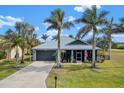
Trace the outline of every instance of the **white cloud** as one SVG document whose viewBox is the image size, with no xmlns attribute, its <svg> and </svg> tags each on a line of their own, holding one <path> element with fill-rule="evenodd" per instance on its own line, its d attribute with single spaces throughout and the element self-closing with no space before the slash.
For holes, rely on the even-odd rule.
<svg viewBox="0 0 124 93">
<path fill-rule="evenodd" d="M 112 36 L 115 38 L 123 37 L 124 39 L 124 34 L 113 34 Z"/>
<path fill-rule="evenodd" d="M 57 34 L 58 31 L 54 30 L 50 30 L 45 33 L 51 37 L 52 36 L 58 35 Z"/>
<path fill-rule="evenodd" d="M 39 27 L 35 27 L 35 31 L 38 31 L 39 29 Z"/>
<path fill-rule="evenodd" d="M 77 30 L 81 29 L 81 27 L 76 27 Z"/>
<path fill-rule="evenodd" d="M 92 7 L 92 5 L 83 5 L 79 6 L 75 6 L 74 9 L 75 11 L 80 12 L 84 12 L 87 8 L 91 9 Z M 102 7 L 99 5 L 96 6 L 98 10 L 99 9 Z"/>
<path fill-rule="evenodd" d="M 42 23 L 43 27 L 44 25 L 46 30 L 50 25 L 49 23 L 48 23 Z"/>
<path fill-rule="evenodd" d="M 93 29 L 87 34 L 90 36 L 94 35 L 93 34 Z M 100 30 L 102 28 L 99 26 L 97 26 L 97 30 Z"/>
<path fill-rule="evenodd" d="M 4 16 L 0 15 L 0 28 L 2 28 L 4 26 L 15 26 L 15 23 L 17 22 L 21 22 L 24 21 L 20 18 L 16 18 L 11 16 Z"/>
<path fill-rule="evenodd" d="M 45 33 L 43 34 L 47 34 L 49 36 L 48 39 L 49 40 L 50 40 L 54 37 L 53 36 L 57 35 L 57 31 L 55 30 L 49 30 Z M 42 23 L 42 24 L 45 28 L 45 30 L 51 25 L 48 23 Z"/>
<path fill-rule="evenodd" d="M 49 40 L 50 40 L 54 37 L 52 36 L 56 36 L 58 32 L 57 30 L 49 30 L 44 34 L 47 34 L 49 36 L 48 39 Z"/>
<path fill-rule="evenodd" d="M 72 16 L 67 17 L 65 18 L 70 22 L 74 21 L 76 18 Z"/>
<path fill-rule="evenodd" d="M 112 36 L 112 40 L 115 42 L 124 42 L 124 34 L 113 34 Z"/>
</svg>

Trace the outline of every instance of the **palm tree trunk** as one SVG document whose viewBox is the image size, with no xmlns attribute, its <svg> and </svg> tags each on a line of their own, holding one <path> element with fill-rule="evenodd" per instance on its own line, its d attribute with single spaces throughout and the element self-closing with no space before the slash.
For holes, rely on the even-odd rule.
<svg viewBox="0 0 124 93">
<path fill-rule="evenodd" d="M 11 56 L 11 46 L 9 46 L 9 48 L 7 52 L 7 59 L 10 60 Z"/>
<path fill-rule="evenodd" d="M 30 54 L 29 60 L 30 64 L 32 60 L 31 49 L 31 45 L 29 51 L 30 49 L 29 54 L 30 52 L 29 56 Z"/>
<path fill-rule="evenodd" d="M 16 67 L 18 67 L 18 60 L 19 56 L 18 49 L 18 44 L 16 47 Z"/>
<path fill-rule="evenodd" d="M 60 43 L 60 37 L 61 31 L 59 29 L 58 34 L 58 45 L 57 58 L 57 67 L 61 67 L 61 56 Z"/>
<path fill-rule="evenodd" d="M 109 60 L 111 60 L 111 34 L 109 34 Z"/>
<path fill-rule="evenodd" d="M 22 48 L 22 58 L 21 63 L 24 63 L 24 48 Z"/>
<path fill-rule="evenodd" d="M 104 48 L 103 50 L 103 55 L 107 54 L 106 53 L 106 50 Z"/>
<path fill-rule="evenodd" d="M 95 37 L 96 33 L 96 28 L 94 28 L 93 31 L 93 38 L 92 45 L 93 43 L 92 48 L 92 66 L 90 67 L 95 68 L 96 68 L 95 55 L 95 53 L 96 41 Z"/>
<path fill-rule="evenodd" d="M 7 52 L 7 59 L 10 60 L 11 54 L 11 49 L 8 49 Z"/>
</svg>

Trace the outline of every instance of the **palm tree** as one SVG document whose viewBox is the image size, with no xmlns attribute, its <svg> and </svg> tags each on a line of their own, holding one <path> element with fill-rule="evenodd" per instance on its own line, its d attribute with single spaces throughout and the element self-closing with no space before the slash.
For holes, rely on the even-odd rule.
<svg viewBox="0 0 124 93">
<path fill-rule="evenodd" d="M 106 37 L 108 40 L 108 44 L 109 48 L 108 46 L 109 54 L 109 59 L 111 59 L 111 52 L 112 40 L 112 36 L 110 36 L 114 33 L 112 31 L 114 25 L 115 27 L 115 24 L 113 24 L 113 19 L 112 17 L 110 21 L 106 21 L 106 27 L 101 30 L 101 32 L 102 32 L 108 37 Z"/>
<path fill-rule="evenodd" d="M 82 37 L 88 34 L 88 32 L 93 31 L 93 36 L 92 45 L 93 43 L 92 48 L 92 66 L 90 67 L 95 68 L 96 67 L 95 60 L 95 52 L 96 44 L 96 40 L 95 36 L 96 38 L 96 34 L 98 31 L 97 26 L 99 26 L 105 23 L 106 21 L 105 20 L 105 16 L 109 13 L 107 11 L 103 11 L 98 14 L 97 11 L 96 7 L 94 4 L 91 9 L 86 9 L 83 14 L 82 18 L 76 20 L 77 23 L 83 23 L 84 25 L 79 31 L 77 34 L 78 40 L 81 36 L 82 34 Z"/>
<path fill-rule="evenodd" d="M 23 40 L 22 41 L 20 45 L 20 46 L 22 50 L 22 56 L 21 63 L 24 63 L 24 53 L 25 55 L 24 50 L 25 48 L 27 43 L 26 42 L 25 38 L 26 32 L 25 27 L 26 29 L 25 24 L 26 23 L 21 22 L 17 22 L 15 25 L 16 30 Z"/>
<path fill-rule="evenodd" d="M 31 25 L 29 25 L 28 30 L 27 28 L 28 32 L 26 38 L 27 42 L 30 52 L 29 51 L 30 55 L 30 63 L 31 61 L 31 49 L 33 45 L 32 46 L 33 40 L 35 36 L 33 33 L 35 30 L 35 28 Z"/>
<path fill-rule="evenodd" d="M 112 29 L 112 33 L 114 34 L 115 33 L 124 33 L 124 17 L 123 17 L 119 19 L 120 23 L 116 25 L 116 28 Z"/>
<path fill-rule="evenodd" d="M 29 34 L 29 32 L 30 24 L 22 22 L 17 22 L 15 26 L 16 30 L 23 40 L 22 41 L 20 45 L 20 46 L 22 50 L 22 56 L 21 63 L 24 63 L 24 58 L 25 52 L 24 51 L 27 46 L 27 42 L 26 38 Z"/>
<path fill-rule="evenodd" d="M 119 26 L 121 31 L 119 32 L 124 32 L 124 17 L 121 17 L 120 20 L 120 26 L 119 24 L 118 28 Z"/>
<path fill-rule="evenodd" d="M 46 41 L 49 36 L 47 34 L 44 34 L 40 37 L 45 41 L 46 43 Z"/>
<path fill-rule="evenodd" d="M 109 42 L 108 44 L 109 41 L 107 37 L 105 36 L 101 37 L 103 38 L 97 38 L 97 41 L 96 39 L 97 44 L 96 45 L 102 49 L 103 49 L 103 55 L 105 55 L 105 53 L 109 46 Z"/>
<path fill-rule="evenodd" d="M 55 10 L 51 12 L 51 16 L 43 22 L 48 23 L 50 24 L 48 28 L 46 29 L 49 30 L 53 29 L 58 31 L 57 36 L 58 45 L 57 56 L 57 67 L 61 67 L 61 62 L 60 64 L 61 58 L 60 48 L 60 44 L 61 40 L 60 42 L 60 37 L 62 29 L 66 29 L 64 28 L 69 29 L 70 29 L 71 25 L 72 26 L 74 25 L 70 22 L 63 22 L 64 18 L 64 12 L 60 9 L 55 9 Z"/>
<path fill-rule="evenodd" d="M 20 45 L 22 41 L 22 39 L 18 34 L 17 32 L 10 29 L 6 32 L 6 35 L 5 35 L 7 39 L 6 45 L 7 44 L 9 44 L 11 46 L 11 50 L 12 49 L 16 47 L 16 56 L 15 54 L 16 60 L 16 67 L 18 67 L 19 62 L 18 61 L 19 57 L 18 48 Z"/>
<path fill-rule="evenodd" d="M 31 46 L 33 45 L 31 45 L 33 41 L 32 40 L 32 39 L 34 28 L 33 26 L 27 23 L 21 22 L 17 22 L 15 27 L 17 32 L 18 32 L 22 39 L 23 39 L 20 45 L 20 46 L 22 50 L 22 58 L 21 63 L 24 63 L 24 59 L 25 51 L 24 53 L 25 48 L 29 47 L 27 48 L 30 50 L 31 50 Z M 30 54 L 30 62 L 31 60 L 31 51 L 29 52 Z M 35 34 L 35 36 L 36 36 L 36 35 Z"/>
</svg>

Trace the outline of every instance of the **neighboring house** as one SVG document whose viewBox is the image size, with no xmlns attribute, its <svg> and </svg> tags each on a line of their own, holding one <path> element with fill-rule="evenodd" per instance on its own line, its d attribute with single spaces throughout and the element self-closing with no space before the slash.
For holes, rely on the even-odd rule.
<svg viewBox="0 0 124 93">
<path fill-rule="evenodd" d="M 15 58 L 16 52 L 16 48 L 11 49 L 10 51 L 6 49 L 7 53 L 7 59 Z M 18 47 L 19 58 L 20 57 L 22 56 L 22 51 L 20 47 Z"/>
<path fill-rule="evenodd" d="M 83 62 L 87 60 L 91 60 L 92 58 L 92 45 L 90 45 L 83 41 L 74 39 L 75 38 L 65 37 L 61 37 L 61 42 L 60 46 L 62 54 L 61 52 L 61 61 L 64 62 Z M 55 61 L 56 59 L 57 44 L 57 40 L 53 40 L 45 43 L 32 48 L 32 52 L 33 54 L 32 59 L 35 61 Z M 96 61 L 97 59 L 97 50 L 101 49 L 97 47 L 96 48 Z"/>
<path fill-rule="evenodd" d="M 14 48 L 10 49 L 9 45 L 4 44 L 6 45 L 2 44 L 0 46 L 0 51 L 6 51 L 7 55 L 6 58 L 8 59 L 15 58 L 16 52 L 16 48 Z M 0 42 L 2 42 L 6 41 L 6 40 L 5 36 L 1 35 L 0 36 Z M 22 55 L 22 51 L 20 47 L 18 48 L 19 52 L 19 57 L 23 56 Z"/>
</svg>

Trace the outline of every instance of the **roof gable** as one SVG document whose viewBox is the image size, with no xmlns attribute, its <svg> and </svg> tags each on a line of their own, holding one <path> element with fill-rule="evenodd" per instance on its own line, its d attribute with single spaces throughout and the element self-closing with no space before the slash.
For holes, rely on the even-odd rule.
<svg viewBox="0 0 124 93">
<path fill-rule="evenodd" d="M 76 40 L 74 41 L 73 41 L 67 44 L 68 45 L 89 45 L 87 43 L 80 40 Z"/>
</svg>

